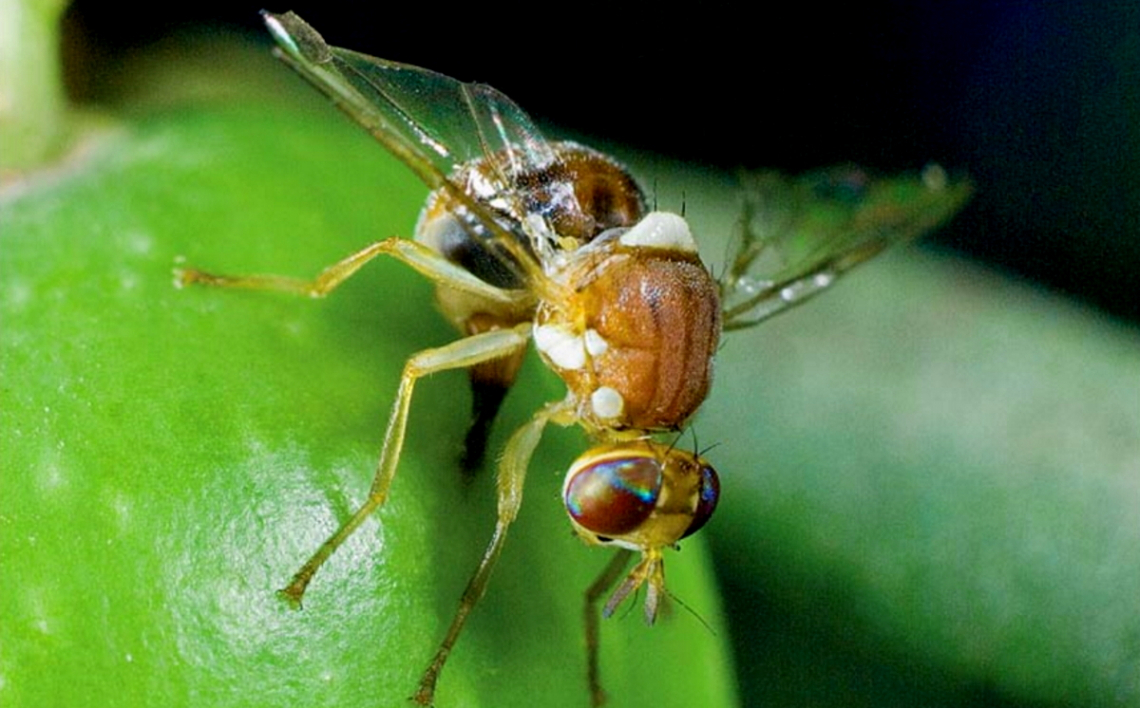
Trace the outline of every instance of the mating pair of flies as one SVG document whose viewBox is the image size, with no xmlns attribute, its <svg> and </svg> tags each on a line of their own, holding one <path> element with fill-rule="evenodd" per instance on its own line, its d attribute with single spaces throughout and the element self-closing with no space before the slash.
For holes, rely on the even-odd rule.
<svg viewBox="0 0 1140 708">
<path fill-rule="evenodd" d="M 389 255 L 433 281 L 439 308 L 464 336 L 449 345 L 416 353 L 405 364 L 370 493 L 358 510 L 313 554 L 281 592 L 295 606 L 324 562 L 386 499 L 400 459 L 414 386 L 423 375 L 467 368 L 475 402 L 463 463 L 470 470 L 480 465 L 491 423 L 521 364 L 529 341 L 567 387 L 566 398 L 545 405 L 510 437 L 498 461 L 498 515 L 490 542 L 464 593 L 450 627 L 422 678 L 413 700 L 430 706 L 441 671 L 473 607 L 482 596 L 520 505 L 528 463 L 547 424 L 580 425 L 594 445 L 570 465 L 562 496 L 573 529 L 586 543 L 620 549 L 591 590 L 589 602 L 616 586 L 601 613 L 606 616 L 643 587 L 645 619 L 652 624 L 665 597 L 663 552 L 706 525 L 721 493 L 716 471 L 699 455 L 658 438 L 680 430 L 705 400 L 711 384 L 712 363 L 723 331 L 750 327 L 826 289 L 843 273 L 894 243 L 916 237 L 946 221 L 967 199 L 971 187 L 932 165 L 904 199 L 852 168 L 794 182 L 771 176 L 758 176 L 750 186 L 735 251 L 718 279 L 703 264 L 686 220 L 675 213 L 647 210 L 644 193 L 623 165 L 601 153 L 576 143 L 547 141 L 517 104 L 487 85 L 460 82 L 437 73 L 332 47 L 296 14 L 262 14 L 279 47 L 275 53 L 409 167 L 431 190 L 411 240 L 394 237 L 369 245 L 308 280 L 277 276 L 224 276 L 187 268 L 177 271 L 177 283 L 284 291 L 312 297 L 325 296 L 375 257 Z M 598 613 L 592 610 L 586 623 L 589 690 L 595 706 L 604 700 L 598 675 Z M 641 559 L 620 579 L 634 553 Z M 809 224 L 822 209 L 824 222 Z"/>
</svg>

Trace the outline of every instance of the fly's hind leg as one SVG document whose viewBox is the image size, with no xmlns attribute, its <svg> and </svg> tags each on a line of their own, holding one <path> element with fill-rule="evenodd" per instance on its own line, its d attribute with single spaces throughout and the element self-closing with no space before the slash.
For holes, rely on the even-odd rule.
<svg viewBox="0 0 1140 708">
<path fill-rule="evenodd" d="M 546 406 L 515 432 L 509 440 L 498 467 L 497 486 L 497 520 L 492 537 L 476 570 L 466 586 L 457 611 L 445 637 L 421 679 L 419 688 L 413 698 L 420 706 L 431 706 L 437 681 L 450 653 L 462 630 L 471 611 L 484 594 L 494 565 L 501 554 L 509 527 L 516 517 L 521 503 L 525 476 L 530 460 L 545 427 L 551 421 L 561 421 L 570 411 L 564 401 Z"/>
<path fill-rule="evenodd" d="M 391 483 L 396 471 L 404 440 L 409 409 L 414 387 L 419 378 L 430 374 L 451 369 L 465 368 L 501 357 L 511 356 L 526 346 L 530 328 L 529 323 L 509 329 L 496 330 L 465 338 L 439 348 L 426 350 L 413 355 L 405 365 L 386 431 L 381 455 L 368 497 L 360 507 L 316 552 L 293 577 L 289 585 L 279 592 L 295 607 L 299 606 L 307 586 L 320 567 L 353 532 L 377 509 L 386 501 Z"/>
</svg>

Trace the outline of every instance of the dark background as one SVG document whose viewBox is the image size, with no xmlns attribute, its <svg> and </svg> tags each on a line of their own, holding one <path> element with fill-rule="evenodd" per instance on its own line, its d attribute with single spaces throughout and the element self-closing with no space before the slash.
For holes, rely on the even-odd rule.
<svg viewBox="0 0 1140 708">
<path fill-rule="evenodd" d="M 272 11 L 295 10 L 321 32 L 330 44 L 430 68 L 463 80 L 490 82 L 542 122 L 580 134 L 727 169 L 769 167 L 792 171 L 849 161 L 883 171 L 914 169 L 931 160 L 969 173 L 979 186 L 975 202 L 932 244 L 958 251 L 1077 298 L 1118 318 L 1140 322 L 1140 294 L 1135 275 L 1140 253 L 1140 3 L 879 2 L 839 11 L 809 3 L 753 7 L 758 16 L 696 3 L 682 10 L 656 12 L 574 3 L 531 5 L 525 10 L 482 3 L 452 11 L 430 3 L 362 4 L 292 0 Z M 102 60 L 136 50 L 178 31 L 239 30 L 269 42 L 253 4 L 212 2 L 151 6 L 143 14 L 121 3 L 79 1 L 69 10 L 67 38 Z"/>
</svg>

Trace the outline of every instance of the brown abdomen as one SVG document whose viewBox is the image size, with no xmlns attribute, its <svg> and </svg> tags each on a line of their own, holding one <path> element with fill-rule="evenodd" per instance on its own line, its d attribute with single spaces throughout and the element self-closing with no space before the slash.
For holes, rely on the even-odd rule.
<svg viewBox="0 0 1140 708">
<path fill-rule="evenodd" d="M 712 364 L 721 329 L 719 299 L 715 283 L 696 256 L 658 249 L 632 249 L 607 259 L 604 266 L 584 269 L 576 283 L 575 329 L 583 333 L 593 330 L 605 344 L 603 352 L 590 356 L 582 370 L 558 370 L 582 403 L 581 416 L 600 427 L 647 429 L 675 429 L 694 413 L 707 396 L 711 384 Z M 622 400 L 622 414 L 609 420 L 590 405 L 592 396 L 603 387 L 617 392 Z"/>
</svg>

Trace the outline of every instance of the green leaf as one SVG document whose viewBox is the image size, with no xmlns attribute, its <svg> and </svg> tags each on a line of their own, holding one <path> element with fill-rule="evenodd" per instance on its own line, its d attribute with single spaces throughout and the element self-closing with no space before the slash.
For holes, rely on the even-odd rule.
<svg viewBox="0 0 1140 708">
<path fill-rule="evenodd" d="M 0 550 L 6 577 L 0 589 L 0 703 L 6 706 L 85 705 L 282 705 L 399 706 L 413 693 L 489 537 L 494 521 L 493 474 L 465 484 L 455 465 L 470 405 L 461 371 L 430 378 L 417 387 L 404 457 L 388 504 L 334 556 L 310 586 L 303 611 L 292 611 L 273 594 L 366 494 L 402 363 L 414 351 L 448 342 L 456 336 L 433 310 L 431 287 L 397 262 L 376 262 L 324 301 L 310 301 L 265 293 L 173 288 L 170 272 L 177 259 L 213 270 L 309 275 L 375 239 L 410 232 L 426 191 L 379 147 L 327 105 L 271 101 L 176 106 L 127 121 L 63 170 L 44 171 L 0 196 L 0 376 L 4 391 L 0 417 Z M 584 445 L 576 430 L 549 433 L 530 468 L 527 497 L 484 601 L 478 606 L 439 683 L 437 706 L 520 705 L 587 706 L 582 593 L 609 557 L 573 539 L 557 496 L 563 470 Z M 700 539 L 667 558 L 670 590 L 701 618 L 681 610 L 649 629 L 634 610 L 603 623 L 602 676 L 615 705 L 732 705 L 735 694 L 721 613 Z M 532 359 L 506 405 L 493 447 L 543 402 L 564 395 L 554 377 Z"/>
</svg>

